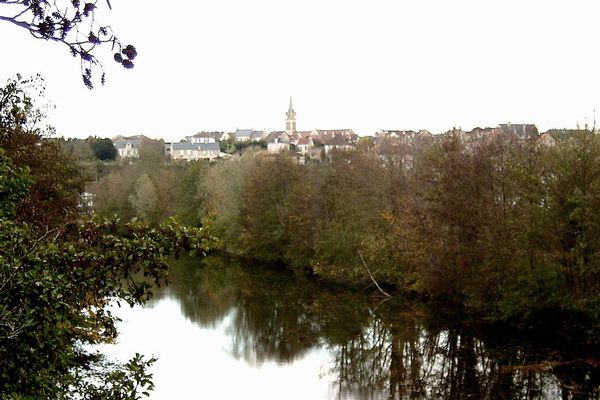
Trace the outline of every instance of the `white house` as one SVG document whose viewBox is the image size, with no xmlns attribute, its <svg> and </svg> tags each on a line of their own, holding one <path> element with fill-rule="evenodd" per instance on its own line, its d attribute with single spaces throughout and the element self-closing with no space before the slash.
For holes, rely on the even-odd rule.
<svg viewBox="0 0 600 400">
<path fill-rule="evenodd" d="M 264 130 L 260 131 L 253 131 L 251 136 L 251 140 L 254 142 L 257 142 L 266 139 L 268 135 L 267 134 Z"/>
<path fill-rule="evenodd" d="M 267 144 L 267 152 L 270 154 L 275 154 L 290 150 L 290 144 L 288 139 L 287 141 L 285 137 L 275 137 L 272 141 Z"/>
<path fill-rule="evenodd" d="M 311 148 L 314 147 L 314 143 L 311 137 L 309 136 L 304 136 L 306 137 L 302 137 L 298 140 L 297 147 L 298 153 L 302 155 L 306 155 Z"/>
<path fill-rule="evenodd" d="M 137 137 L 125 137 L 119 136 L 112 140 L 113 144 L 117 150 L 118 154 L 120 158 L 139 158 L 139 150 L 141 146 L 141 138 L 136 136 Z"/>
<path fill-rule="evenodd" d="M 186 141 L 187 141 L 194 144 L 207 143 L 216 143 L 215 137 L 217 136 L 220 138 L 222 134 L 221 132 L 200 132 L 196 134 L 191 136 L 186 136 Z"/>
<path fill-rule="evenodd" d="M 250 129 L 244 129 L 238 130 L 232 134 L 236 142 L 247 142 L 251 141 L 256 142 L 263 140 L 267 138 L 268 134 L 263 130 L 258 131 Z"/>
<path fill-rule="evenodd" d="M 174 160 L 180 160 L 191 161 L 203 159 L 213 160 L 219 156 L 220 152 L 219 143 L 202 143 L 180 142 L 178 143 L 167 143 L 165 146 L 166 153 Z"/>
<path fill-rule="evenodd" d="M 236 142 L 247 142 L 252 140 L 252 138 L 253 130 L 249 129 L 245 129 L 241 130 L 237 130 L 233 135 L 235 139 Z"/>
</svg>

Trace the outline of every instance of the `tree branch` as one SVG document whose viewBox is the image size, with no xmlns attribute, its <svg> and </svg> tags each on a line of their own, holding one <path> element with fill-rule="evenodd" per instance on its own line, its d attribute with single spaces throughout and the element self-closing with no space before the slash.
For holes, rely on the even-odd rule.
<svg viewBox="0 0 600 400">
<path fill-rule="evenodd" d="M 370 271 L 361 253 L 359 251 L 358 254 L 362 262 L 362 263 L 371 279 L 381 293 L 390 298 L 394 297 L 392 296 L 383 290 L 377 282 Z"/>
<path fill-rule="evenodd" d="M 85 2 L 73 1 L 72 4 L 66 3 L 64 9 L 60 8 L 56 1 L 51 2 L 47 0 L 0 0 L 0 5 L 10 5 L 3 12 L 16 14 L 12 16 L 0 15 L 0 21 L 4 21 L 25 29 L 36 39 L 49 40 L 67 45 L 72 56 L 80 58 L 82 77 L 85 85 L 89 88 L 93 88 L 92 77 L 96 75 L 96 68 L 100 68 L 101 80 L 104 85 L 105 75 L 102 64 L 93 53 L 98 46 L 110 43 L 112 52 L 116 50 L 113 59 L 127 69 L 131 69 L 134 65 L 133 61 L 137 55 L 135 47 L 131 45 L 123 46 L 110 27 L 97 24 L 95 18 L 95 12 L 99 0 Z M 109 0 L 106 1 L 108 8 L 112 8 Z"/>
</svg>

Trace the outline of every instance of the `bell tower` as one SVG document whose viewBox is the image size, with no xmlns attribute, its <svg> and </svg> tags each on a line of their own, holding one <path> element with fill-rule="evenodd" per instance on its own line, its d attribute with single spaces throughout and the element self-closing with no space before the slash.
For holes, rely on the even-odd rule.
<svg viewBox="0 0 600 400">
<path fill-rule="evenodd" d="M 286 133 L 289 135 L 294 134 L 296 131 L 296 114 L 293 108 L 292 103 L 292 98 L 290 97 L 289 107 L 287 112 L 286 113 Z"/>
</svg>

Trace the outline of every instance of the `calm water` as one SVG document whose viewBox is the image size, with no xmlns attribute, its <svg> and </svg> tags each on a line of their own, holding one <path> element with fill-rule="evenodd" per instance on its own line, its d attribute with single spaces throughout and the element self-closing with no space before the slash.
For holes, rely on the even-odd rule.
<svg viewBox="0 0 600 400">
<path fill-rule="evenodd" d="M 254 267 L 244 267 L 238 262 L 211 256 L 203 262 L 188 260 L 174 263 L 171 272 L 171 286 L 159 291 L 151 302 L 143 308 L 123 308 L 114 310 L 123 320 L 119 327 L 119 343 L 101 348 L 111 356 L 125 361 L 136 352 L 160 358 L 152 369 L 156 387 L 150 399 L 524 399 L 599 399 L 600 362 L 590 354 L 566 354 L 557 347 L 534 347 L 514 338 L 510 340 L 478 335 L 453 327 L 452 318 L 395 300 L 387 301 L 358 292 L 320 285 L 308 279 L 283 272 Z"/>
</svg>

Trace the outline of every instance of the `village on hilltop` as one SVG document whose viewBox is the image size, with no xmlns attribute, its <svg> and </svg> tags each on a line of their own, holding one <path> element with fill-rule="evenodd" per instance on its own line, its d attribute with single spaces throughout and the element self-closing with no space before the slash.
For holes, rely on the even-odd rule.
<svg viewBox="0 0 600 400">
<path fill-rule="evenodd" d="M 300 164 L 310 160 L 322 160 L 332 151 L 350 151 L 355 149 L 360 141 L 367 142 L 380 153 L 384 154 L 404 146 L 409 146 L 420 141 L 438 139 L 453 135 L 466 144 L 472 143 L 481 139 L 499 136 L 510 136 L 520 140 L 534 140 L 546 146 L 552 146 L 561 138 L 581 129 L 553 129 L 540 133 L 534 124 L 501 124 L 496 127 L 475 128 L 470 131 L 454 128 L 441 134 L 433 134 L 426 130 L 379 130 L 372 136 L 359 137 L 352 129 L 316 129 L 309 131 L 296 131 L 296 114 L 290 97 L 289 105 L 286 115 L 286 129 L 282 131 L 271 131 L 248 129 L 238 129 L 234 132 L 216 131 L 202 131 L 184 138 L 179 142 L 170 142 L 166 143 L 162 140 L 154 140 L 142 135 L 128 136 L 116 136 L 112 141 L 121 159 L 140 158 L 140 148 L 146 143 L 157 142 L 164 146 L 165 156 L 172 160 L 192 161 L 199 160 L 212 160 L 231 157 L 248 147 L 256 147 L 264 149 L 268 154 L 276 154 L 286 152 L 294 154 Z M 596 127 L 589 129 L 586 123 L 585 129 L 596 133 Z"/>
</svg>

